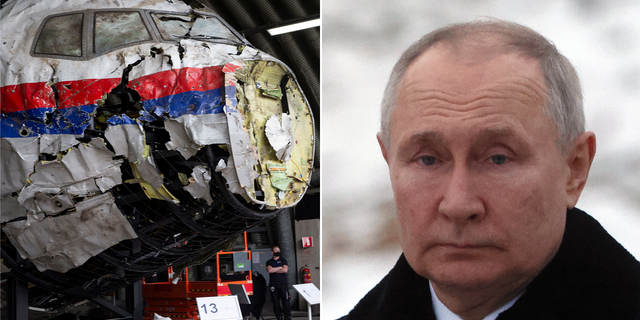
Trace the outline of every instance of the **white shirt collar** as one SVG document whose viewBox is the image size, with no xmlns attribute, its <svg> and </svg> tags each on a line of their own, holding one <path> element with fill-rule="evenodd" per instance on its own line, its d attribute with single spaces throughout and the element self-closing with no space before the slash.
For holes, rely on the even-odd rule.
<svg viewBox="0 0 640 320">
<path fill-rule="evenodd" d="M 434 312 L 437 320 L 463 320 L 463 319 L 448 309 L 439 299 L 435 293 L 435 292 L 430 281 L 429 285 L 431 293 L 431 298 Z M 495 320 L 500 313 L 508 309 L 522 296 L 523 292 L 507 303 L 492 313 L 483 318 L 482 320 Z"/>
</svg>

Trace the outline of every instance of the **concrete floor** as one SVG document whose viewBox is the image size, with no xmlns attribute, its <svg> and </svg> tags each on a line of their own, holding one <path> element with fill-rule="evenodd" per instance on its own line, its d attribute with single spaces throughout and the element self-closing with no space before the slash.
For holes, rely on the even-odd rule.
<svg viewBox="0 0 640 320">
<path fill-rule="evenodd" d="M 274 320 L 276 319 L 274 315 L 272 301 L 271 303 L 271 298 L 270 294 L 266 294 L 265 301 L 262 311 L 261 319 L 268 320 Z M 291 312 L 292 320 L 305 320 L 309 319 L 308 317 L 308 313 L 307 309 L 303 310 L 292 310 Z M 319 309 L 319 305 L 312 308 L 312 320 L 320 320 Z M 257 319 L 254 317 L 248 318 L 252 320 Z M 292 308 L 297 308 L 297 304 L 296 306 L 292 306 Z M 305 307 L 306 309 L 306 302 Z"/>
<path fill-rule="evenodd" d="M 307 314 L 306 312 L 298 311 L 292 311 L 292 315 L 291 319 L 294 320 L 305 320 L 309 319 Z M 261 319 L 260 320 L 264 319 L 265 320 L 274 320 L 276 316 L 270 315 L 263 315 Z M 314 320 L 319 320 L 321 316 L 317 315 L 315 315 L 311 317 Z M 250 318 L 244 318 L 254 320 L 255 318 L 256 317 L 252 317 Z"/>
</svg>

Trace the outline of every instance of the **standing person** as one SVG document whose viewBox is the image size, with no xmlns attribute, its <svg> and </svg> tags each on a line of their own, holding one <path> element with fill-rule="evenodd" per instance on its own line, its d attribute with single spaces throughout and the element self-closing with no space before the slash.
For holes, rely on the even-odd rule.
<svg viewBox="0 0 640 320">
<path fill-rule="evenodd" d="M 282 315 L 284 312 L 285 320 L 291 320 L 291 315 L 289 301 L 289 296 L 287 279 L 288 265 L 287 261 L 279 255 L 281 255 L 280 249 L 277 245 L 272 247 L 272 252 L 273 258 L 266 262 L 266 269 L 270 277 L 269 285 L 276 319 L 282 320 Z M 282 309 L 280 303 L 282 300 Z"/>
</svg>

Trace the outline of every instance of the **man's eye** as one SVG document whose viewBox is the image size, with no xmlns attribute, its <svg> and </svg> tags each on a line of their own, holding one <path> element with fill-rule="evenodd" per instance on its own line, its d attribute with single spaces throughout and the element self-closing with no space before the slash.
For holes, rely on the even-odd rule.
<svg viewBox="0 0 640 320">
<path fill-rule="evenodd" d="M 420 162 L 425 165 L 427 166 L 431 166 L 431 165 L 435 164 L 436 160 L 436 158 L 432 156 L 421 156 L 420 158 Z"/>
<path fill-rule="evenodd" d="M 503 155 L 492 155 L 491 157 L 491 161 L 495 164 L 500 165 L 504 164 L 507 160 L 507 157 Z"/>
</svg>

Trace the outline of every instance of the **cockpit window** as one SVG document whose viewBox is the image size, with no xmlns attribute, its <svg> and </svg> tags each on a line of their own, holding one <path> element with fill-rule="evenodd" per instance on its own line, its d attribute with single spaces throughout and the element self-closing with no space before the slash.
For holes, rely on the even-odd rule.
<svg viewBox="0 0 640 320">
<path fill-rule="evenodd" d="M 138 12 L 97 12 L 95 15 L 95 23 L 94 52 L 101 53 L 112 49 L 121 46 L 137 42 L 151 40 L 152 38 L 143 21 L 142 18 Z"/>
<path fill-rule="evenodd" d="M 185 15 L 163 14 L 152 14 L 153 18 L 159 29 L 163 38 L 166 40 L 177 39 L 183 36 L 188 33 L 190 28 L 192 24 L 190 17 Z"/>
<path fill-rule="evenodd" d="M 39 36 L 34 52 L 40 54 L 52 54 L 78 57 L 82 56 L 82 41 L 83 17 L 82 13 L 72 14 L 52 17 L 48 19 Z"/>
<path fill-rule="evenodd" d="M 197 15 L 188 16 L 188 15 L 167 14 L 161 13 L 153 13 L 152 16 L 160 31 L 162 36 L 166 40 L 176 40 L 182 38 L 213 39 L 227 39 L 235 42 L 240 41 L 221 21 L 214 17 L 208 17 Z"/>
</svg>

